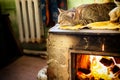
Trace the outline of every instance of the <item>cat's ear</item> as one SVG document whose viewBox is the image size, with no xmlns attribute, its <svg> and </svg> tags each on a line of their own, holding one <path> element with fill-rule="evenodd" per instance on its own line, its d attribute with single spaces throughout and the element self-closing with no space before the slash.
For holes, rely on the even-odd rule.
<svg viewBox="0 0 120 80">
<path fill-rule="evenodd" d="M 73 11 L 68 13 L 67 15 L 73 19 L 75 19 L 79 18 L 79 14 L 77 10 L 73 10 Z"/>
<path fill-rule="evenodd" d="M 67 15 L 73 19 L 75 18 L 75 12 L 69 12 Z"/>
<path fill-rule="evenodd" d="M 65 10 L 58 8 L 59 13 L 61 13 L 65 11 Z"/>
<path fill-rule="evenodd" d="M 76 9 L 74 7 L 70 12 L 69 11 L 67 15 L 73 19 L 75 19 L 76 11 Z"/>
</svg>

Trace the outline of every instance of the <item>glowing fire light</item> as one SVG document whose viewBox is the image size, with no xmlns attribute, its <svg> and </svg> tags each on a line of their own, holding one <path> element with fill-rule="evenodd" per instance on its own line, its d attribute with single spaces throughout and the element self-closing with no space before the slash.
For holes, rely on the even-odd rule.
<svg viewBox="0 0 120 80">
<path fill-rule="evenodd" d="M 119 80 L 120 78 L 120 64 L 116 64 L 115 61 L 114 57 L 104 56 L 87 55 L 81 55 L 81 57 L 79 56 L 80 63 L 78 60 L 79 66 L 78 64 L 77 67 L 77 74 L 76 72 L 78 80 L 87 80 L 85 79 L 90 80 L 101 80 L 99 79 L 108 80 Z M 84 63 L 81 63 L 82 61 L 86 63 L 87 63 L 86 66 L 85 66 L 86 65 Z M 88 64 L 89 65 L 90 68 L 87 68 Z M 84 66 L 80 66 L 83 64 L 85 65 Z M 89 70 L 89 73 L 86 73 L 86 71 L 88 72 Z M 87 59 L 89 61 L 86 61 Z M 89 56 L 89 60 L 88 58 Z M 85 61 L 83 61 L 84 59 Z M 91 63 L 88 63 L 89 62 Z"/>
<path fill-rule="evenodd" d="M 102 43 L 102 51 L 104 51 L 105 47 L 104 43 L 103 45 Z"/>
<path fill-rule="evenodd" d="M 94 77 L 97 79 L 98 79 L 102 78 L 100 79 L 110 80 L 114 75 L 113 74 L 109 75 L 110 74 L 108 70 L 108 67 L 107 67 L 102 64 L 101 65 L 100 59 L 102 59 L 102 56 L 94 56 L 94 60 L 92 60 L 91 67 L 91 74 L 95 76 Z"/>
</svg>

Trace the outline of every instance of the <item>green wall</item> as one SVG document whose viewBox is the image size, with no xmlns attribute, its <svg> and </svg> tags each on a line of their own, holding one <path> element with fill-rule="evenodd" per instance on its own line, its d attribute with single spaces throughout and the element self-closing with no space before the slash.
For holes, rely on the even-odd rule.
<svg viewBox="0 0 120 80">
<path fill-rule="evenodd" d="M 9 17 L 11 21 L 11 25 L 16 37 L 19 38 L 19 37 L 18 33 L 19 35 L 18 30 L 16 17 L 16 13 L 15 0 L 0 0 L 0 5 L 2 13 L 3 14 L 9 14 Z"/>
<path fill-rule="evenodd" d="M 68 9 L 75 7 L 82 4 L 93 3 L 97 2 L 95 3 L 101 3 L 106 2 L 113 1 L 115 0 L 67 0 L 68 5 Z"/>
<path fill-rule="evenodd" d="M 68 0 L 68 9 L 73 8 L 71 7 L 75 7 L 82 4 L 87 3 L 93 3 L 95 1 L 93 0 Z"/>
</svg>

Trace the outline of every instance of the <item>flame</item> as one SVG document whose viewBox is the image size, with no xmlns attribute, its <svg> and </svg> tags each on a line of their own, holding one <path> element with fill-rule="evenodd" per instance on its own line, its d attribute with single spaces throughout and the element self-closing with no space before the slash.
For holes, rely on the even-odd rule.
<svg viewBox="0 0 120 80">
<path fill-rule="evenodd" d="M 80 59 L 79 65 L 77 65 L 77 69 L 78 69 L 76 74 L 78 75 L 76 76 L 80 79 L 79 80 L 83 79 L 81 80 L 87 80 L 85 79 L 90 80 L 97 80 L 101 79 L 106 80 L 111 80 L 115 79 L 113 80 L 119 79 L 118 75 L 120 75 L 120 68 L 120 64 L 116 64 L 115 62 L 115 61 L 114 57 L 104 56 L 87 55 L 83 55 L 80 57 L 79 55 L 79 60 L 76 61 L 79 61 Z M 119 67 L 119 70 L 118 71 L 114 73 L 114 71 L 112 71 L 112 68 L 116 65 Z M 84 71 L 81 70 L 84 69 L 82 70 L 86 69 L 87 71 L 91 71 L 90 72 L 86 74 Z M 89 65 L 89 68 L 86 67 Z M 82 69 L 80 69 L 78 68 L 81 68 Z M 85 64 L 86 62 L 86 66 Z M 91 63 L 88 63 L 89 62 Z M 107 63 L 109 64 L 106 64 Z"/>
<path fill-rule="evenodd" d="M 95 76 L 94 77 L 97 79 L 101 79 L 100 78 L 102 79 L 109 80 L 113 77 L 113 74 L 109 75 L 109 72 L 107 67 L 100 63 L 100 58 L 101 60 L 102 56 L 94 56 L 94 60 L 92 60 L 91 67 L 91 74 Z"/>
<path fill-rule="evenodd" d="M 103 43 L 102 45 L 102 51 L 106 50 L 105 49 L 105 45 Z"/>
</svg>

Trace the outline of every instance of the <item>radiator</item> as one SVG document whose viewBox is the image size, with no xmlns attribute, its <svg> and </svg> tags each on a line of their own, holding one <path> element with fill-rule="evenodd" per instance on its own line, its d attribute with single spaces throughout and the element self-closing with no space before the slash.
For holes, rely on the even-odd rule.
<svg viewBox="0 0 120 80">
<path fill-rule="evenodd" d="M 32 43 L 37 42 L 39 43 L 41 40 L 41 38 L 44 34 L 44 30 L 42 20 L 40 6 L 40 1 L 38 0 L 15 0 L 16 2 L 16 9 L 18 24 L 19 34 L 20 40 L 21 42 L 25 42 L 29 43 L 27 42 L 34 42 Z"/>
</svg>

